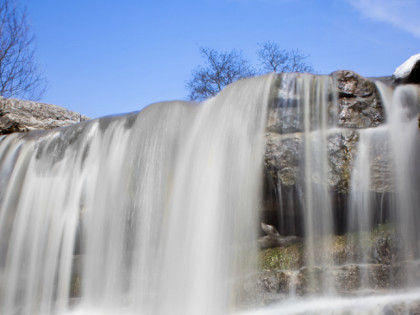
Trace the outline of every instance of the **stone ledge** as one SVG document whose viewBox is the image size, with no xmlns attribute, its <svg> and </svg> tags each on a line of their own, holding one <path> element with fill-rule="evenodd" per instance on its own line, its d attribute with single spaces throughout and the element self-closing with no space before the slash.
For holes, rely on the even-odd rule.
<svg viewBox="0 0 420 315">
<path fill-rule="evenodd" d="M 26 132 L 34 130 L 47 130 L 70 125 L 79 122 L 89 120 L 89 118 L 80 114 L 55 105 L 15 99 L 8 99 L 0 97 L 0 134 L 8 134 L 16 132 Z"/>
</svg>

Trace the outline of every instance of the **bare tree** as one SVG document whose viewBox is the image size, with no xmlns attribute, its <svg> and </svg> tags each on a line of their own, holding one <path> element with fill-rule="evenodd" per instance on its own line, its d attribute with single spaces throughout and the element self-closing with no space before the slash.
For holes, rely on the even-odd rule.
<svg viewBox="0 0 420 315">
<path fill-rule="evenodd" d="M 35 58 L 34 38 L 29 25 L 26 10 L 20 10 L 17 6 L 14 0 L 0 0 L 0 95 L 6 98 L 15 97 L 33 100 L 39 100 L 46 89 L 46 82 L 43 77 Z"/>
<path fill-rule="evenodd" d="M 306 63 L 305 60 L 308 56 L 303 54 L 297 49 L 289 51 L 282 49 L 277 43 L 273 42 L 266 42 L 261 45 L 257 53 L 262 67 L 262 73 L 271 72 L 273 71 L 278 73 L 285 72 L 312 72 L 314 71 L 311 65 Z"/>
<path fill-rule="evenodd" d="M 214 49 L 202 47 L 201 46 L 200 51 L 205 61 L 205 66 L 200 66 L 193 70 L 192 79 L 186 83 L 186 87 L 190 93 L 188 97 L 191 100 L 203 100 L 217 94 L 226 86 L 234 81 L 255 75 L 255 71 L 251 67 L 248 61 L 243 57 L 241 53 L 234 50 L 227 52 L 219 52 Z"/>
<path fill-rule="evenodd" d="M 187 82 L 186 87 L 189 92 L 189 100 L 203 100 L 215 95 L 221 91 L 226 86 L 234 81 L 248 77 L 255 76 L 257 73 L 250 65 L 248 61 L 243 57 L 241 53 L 234 50 L 230 52 L 219 52 L 213 49 L 200 47 L 200 52 L 205 60 L 205 65 L 197 67 L 193 72 L 191 80 Z M 265 42 L 257 52 L 261 65 L 261 69 L 257 72 L 261 74 L 274 71 L 278 73 L 287 72 L 314 72 L 312 66 L 306 62 L 307 56 L 302 53 L 297 49 L 288 51 L 280 48 L 279 44 L 272 42 Z"/>
</svg>

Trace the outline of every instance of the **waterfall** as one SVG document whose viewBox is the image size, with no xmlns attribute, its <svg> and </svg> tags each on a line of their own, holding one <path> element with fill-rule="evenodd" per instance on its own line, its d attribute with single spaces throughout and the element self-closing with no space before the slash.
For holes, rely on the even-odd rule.
<svg viewBox="0 0 420 315">
<path fill-rule="evenodd" d="M 377 82 L 387 120 L 379 127 L 356 128 L 339 123 L 337 83 L 333 77 L 304 74 L 270 75 L 235 82 L 217 96 L 202 103 L 170 102 L 154 104 L 137 113 L 103 118 L 53 130 L 10 135 L 0 138 L 0 315 L 173 314 L 382 314 L 401 304 L 419 302 L 420 209 L 419 176 L 420 141 L 418 127 L 418 88 L 410 85 L 391 88 Z M 291 242 L 276 249 L 257 249 L 260 221 L 273 225 L 280 240 Z M 289 256 L 273 257 L 268 262 L 275 270 L 267 270 L 258 258 L 286 249 Z"/>
<path fill-rule="evenodd" d="M 420 150 L 420 141 L 418 125 L 419 101 L 419 88 L 413 85 L 398 86 L 394 89 L 377 81 L 376 87 L 387 118 L 382 125 L 362 128 L 350 126 L 339 122 L 337 110 L 341 104 L 349 104 L 344 93 L 344 102 L 338 103 L 335 84 L 331 77 L 315 76 L 304 74 L 283 74 L 280 80 L 279 100 L 269 112 L 266 160 L 268 177 L 275 182 L 266 187 L 267 194 L 271 194 L 278 212 L 277 221 L 267 214 L 263 217 L 279 228 L 280 234 L 285 235 L 295 234 L 303 236 L 303 252 L 296 248 L 282 251 L 276 256 L 275 251 L 267 252 L 272 264 L 279 264 L 274 273 L 264 272 L 261 279 L 281 278 L 279 292 L 283 292 L 283 297 L 266 294 L 264 301 L 274 300 L 278 303 L 256 313 L 267 314 L 380 314 L 391 312 L 394 306 L 410 313 L 410 304 L 419 299 L 419 243 L 420 180 L 418 163 Z M 282 289 L 282 280 L 294 290 L 289 292 Z M 361 108 L 360 115 L 368 113 L 370 108 Z M 292 263 L 285 261 L 284 255 L 290 255 Z M 356 102 L 354 106 L 364 106 Z"/>
<path fill-rule="evenodd" d="M 251 258 L 255 257 L 257 210 L 261 203 L 261 185 L 264 124 L 274 75 L 236 82 L 214 98 L 202 104 L 176 102 L 155 104 L 136 114 L 104 118 L 46 132 L 36 132 L 25 135 L 14 134 L 1 139 L 0 155 L 2 181 L 0 223 L 0 314 L 64 314 L 71 310 L 79 314 L 223 314 L 235 305 L 234 279 L 254 266 Z"/>
</svg>

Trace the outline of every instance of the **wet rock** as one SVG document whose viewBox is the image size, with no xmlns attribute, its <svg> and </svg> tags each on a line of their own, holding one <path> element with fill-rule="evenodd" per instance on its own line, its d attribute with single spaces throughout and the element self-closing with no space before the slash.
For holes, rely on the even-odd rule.
<svg viewBox="0 0 420 315">
<path fill-rule="evenodd" d="M 420 301 L 415 301 L 417 302 L 404 303 L 400 303 L 392 305 L 389 305 L 385 307 L 384 312 L 385 315 L 416 315 L 420 314 Z"/>
<path fill-rule="evenodd" d="M 289 246 L 283 247 L 269 248 L 260 252 L 260 259 L 261 269 L 266 270 L 285 270 L 298 269 L 302 267 L 304 262 L 303 251 L 303 244 L 295 244 Z"/>
<path fill-rule="evenodd" d="M 334 271 L 334 277 L 335 289 L 338 293 L 343 294 L 349 294 L 355 292 L 360 286 L 360 269 L 358 265 L 349 265 L 338 268 Z"/>
<path fill-rule="evenodd" d="M 76 297 L 80 297 L 82 284 L 82 278 L 83 262 L 84 256 L 82 255 L 75 255 L 73 256 L 72 265 L 71 279 L 70 288 L 70 297 L 74 298 Z"/>
<path fill-rule="evenodd" d="M 81 280 L 81 276 L 79 275 L 76 275 L 72 276 L 70 287 L 70 297 L 73 298 L 80 297 L 81 293 L 81 285 L 82 287 Z"/>
<path fill-rule="evenodd" d="M 416 261 L 402 261 L 403 256 L 398 255 L 399 242 L 389 225 L 379 225 L 373 231 L 347 235 L 318 238 L 313 240 L 313 255 L 314 266 L 310 267 L 306 265 L 308 261 L 308 252 L 305 248 L 305 242 L 289 246 L 266 249 L 260 252 L 261 269 L 265 272 L 271 272 L 275 271 L 281 273 L 283 278 L 276 286 L 277 292 L 285 292 L 291 290 L 298 295 L 302 295 L 310 293 L 321 293 L 333 286 L 339 294 L 352 294 L 361 288 L 373 290 L 387 290 L 404 286 L 408 283 L 417 284 L 420 280 L 420 264 Z M 405 275 L 410 275 L 408 279 Z"/>
<path fill-rule="evenodd" d="M 7 99 L 0 97 L 0 134 L 8 134 L 16 132 L 25 132 L 33 130 L 46 130 L 69 125 L 90 119 L 87 117 L 82 115 L 68 110 L 58 106 L 30 101 L 24 101 L 16 99 Z"/>
<path fill-rule="evenodd" d="M 268 235 L 261 237 L 258 241 L 258 243 L 261 249 L 264 249 L 276 247 L 282 247 L 291 245 L 299 243 L 302 241 L 300 237 L 294 236 L 284 236 L 280 235 L 280 234 L 274 226 L 265 224 L 266 223 L 262 223 L 262 227 L 263 231 Z"/>
<path fill-rule="evenodd" d="M 336 71 L 331 75 L 337 80 L 338 98 L 338 125 L 343 127 L 352 128 L 363 128 L 376 127 L 382 124 L 385 120 L 384 110 L 378 93 L 374 83 L 352 71 Z"/>
<path fill-rule="evenodd" d="M 289 275 L 285 272 L 279 271 L 264 271 L 262 272 L 256 273 L 238 281 L 237 286 L 238 290 L 237 300 L 237 304 L 242 307 L 251 306 L 253 307 L 271 304 L 279 301 L 288 296 Z"/>
<path fill-rule="evenodd" d="M 302 235 L 303 228 L 300 224 L 302 220 L 304 205 L 302 201 L 305 188 L 305 162 L 303 154 L 305 143 L 305 139 L 309 139 L 314 150 L 320 150 L 316 140 L 318 136 L 315 132 L 307 138 L 304 138 L 302 133 L 286 134 L 282 135 L 277 133 L 266 133 L 266 145 L 264 165 L 265 169 L 265 189 L 263 217 L 266 223 L 276 225 L 281 235 Z M 349 190 L 351 178 L 351 172 L 357 152 L 357 143 L 359 139 L 359 131 L 347 129 L 336 130 L 328 134 L 326 148 L 328 157 L 327 170 L 328 189 L 332 192 L 333 201 L 336 205 L 337 217 L 344 217 L 346 195 Z M 311 159 L 312 167 L 312 173 L 309 177 L 315 186 L 322 178 L 321 172 L 322 167 L 317 160 Z"/>
<path fill-rule="evenodd" d="M 389 289 L 393 287 L 391 281 L 395 279 L 392 279 L 392 270 L 391 266 L 379 264 L 375 264 L 373 265 L 369 265 L 367 268 L 368 281 L 370 288 L 375 289 L 373 290 L 384 289 Z"/>
<path fill-rule="evenodd" d="M 304 161 L 302 155 L 304 144 L 304 140 L 301 133 L 282 135 L 274 133 L 266 133 L 265 167 L 268 175 L 275 185 L 290 186 L 302 183 L 304 179 L 303 176 Z M 358 132 L 353 130 L 342 130 L 331 133 L 327 138 L 328 168 L 328 179 L 331 190 L 339 192 L 348 192 L 350 176 L 350 174 L 357 151 L 357 143 L 359 139 Z M 318 171 L 315 167 L 314 172 Z M 312 178 L 316 178 L 315 174 Z"/>
<path fill-rule="evenodd" d="M 340 70 L 333 73 L 332 72 L 332 76 L 335 77 L 339 94 L 352 97 L 365 97 L 372 96 L 375 91 L 375 87 L 373 83 L 369 80 L 352 71 Z"/>
<path fill-rule="evenodd" d="M 379 135 L 373 143 L 370 143 L 370 171 L 371 169 L 370 187 L 371 191 L 383 193 L 388 192 L 394 192 L 396 188 L 395 178 L 393 169 L 393 165 L 389 155 L 388 156 L 389 144 L 390 146 L 388 137 L 385 134 L 381 136 Z"/>
<path fill-rule="evenodd" d="M 301 111 L 299 110 L 298 103 L 297 99 L 288 99 L 290 100 L 279 99 L 275 106 L 271 106 L 269 109 L 266 128 L 267 132 L 271 132 L 283 134 L 299 132 L 303 131 L 303 119 Z"/>
<path fill-rule="evenodd" d="M 264 208 L 262 215 L 264 222 L 276 226 L 281 234 L 286 235 L 300 235 L 302 231 L 300 227 L 302 205 L 300 204 L 302 199 L 300 195 L 301 191 L 299 183 L 303 175 L 303 169 L 301 165 L 302 139 L 300 133 L 282 135 L 277 133 L 266 133 L 266 145 L 264 165 L 265 173 Z"/>
<path fill-rule="evenodd" d="M 328 138 L 327 148 L 328 152 L 329 172 L 328 177 L 330 188 L 332 191 L 340 193 L 347 193 L 349 189 L 351 177 L 351 172 L 357 151 L 357 143 L 359 139 L 359 135 L 357 131 L 349 130 L 343 130 L 342 132 L 338 132 L 331 135 Z"/>
<path fill-rule="evenodd" d="M 410 287 L 417 288 L 420 281 L 420 261 L 416 260 L 405 260 L 392 264 L 393 285 L 396 287 L 401 287 L 405 288 Z"/>
<path fill-rule="evenodd" d="M 335 90 L 332 77 L 298 73 L 283 74 L 278 76 L 278 95 L 274 102 L 271 103 L 268 109 L 267 123 L 266 128 L 267 132 L 283 134 L 303 132 L 305 128 L 305 119 L 309 120 L 308 129 L 313 130 L 319 129 L 321 122 L 320 118 L 321 108 L 326 110 L 325 124 L 334 125 L 336 121 L 337 117 L 336 99 L 337 91 Z M 309 95 L 311 89 L 302 89 L 302 87 L 307 85 L 314 87 L 321 87 L 325 93 L 322 97 L 318 96 Z M 309 110 L 308 117 L 305 118 L 304 104 L 303 99 L 309 99 Z"/>
<path fill-rule="evenodd" d="M 282 135 L 275 133 L 265 133 L 266 140 L 265 161 L 265 166 L 269 175 L 273 178 L 274 182 L 281 182 L 282 185 L 289 186 L 294 185 L 299 177 L 301 172 L 300 165 L 300 158 L 302 150 L 302 136 L 300 133 L 289 135 Z"/>
<path fill-rule="evenodd" d="M 391 240 L 387 238 L 380 238 L 375 242 L 371 248 L 370 253 L 370 261 L 385 265 L 390 265 L 392 261 L 393 256 L 393 252 L 391 246 Z"/>
<path fill-rule="evenodd" d="M 302 296 L 310 294 L 321 294 L 332 290 L 342 295 L 352 295 L 356 293 L 361 289 L 369 290 L 373 292 L 380 290 L 382 291 L 397 288 L 400 282 L 392 267 L 379 264 L 352 264 L 340 266 L 304 267 L 296 270 L 262 271 L 251 276 L 244 280 L 240 283 L 241 293 L 241 298 L 254 303 L 258 301 L 263 304 L 283 299 L 291 295 Z"/>
</svg>

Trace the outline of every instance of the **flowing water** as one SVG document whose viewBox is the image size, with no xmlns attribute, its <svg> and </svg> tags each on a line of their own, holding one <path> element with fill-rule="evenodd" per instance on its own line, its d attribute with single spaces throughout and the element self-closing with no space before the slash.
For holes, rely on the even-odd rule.
<svg viewBox="0 0 420 315">
<path fill-rule="evenodd" d="M 338 264 L 329 255 L 336 223 L 335 203 L 331 188 L 331 139 L 343 132 L 337 124 L 337 98 L 332 77 L 292 74 L 279 76 L 272 75 L 235 82 L 216 97 L 201 104 L 174 102 L 153 104 L 139 113 L 104 118 L 50 131 L 8 135 L 0 140 L 0 315 L 31 314 L 224 314 L 228 313 L 275 314 L 362 314 L 383 314 L 390 304 L 420 301 L 420 293 L 416 290 L 380 293 L 377 289 L 367 297 L 360 293 L 346 298 L 336 291 L 336 279 L 332 275 Z M 359 130 L 357 154 L 353 165 L 349 197 L 348 230 L 355 234 L 368 232 L 379 222 L 391 223 L 402 244 L 402 261 L 416 262 L 419 254 L 419 166 L 420 149 L 417 123 L 418 91 L 412 86 L 398 88 L 394 93 L 379 84 L 388 117 L 387 123 L 380 128 Z M 250 310 L 242 310 L 239 280 L 257 272 L 257 242 L 263 191 L 264 130 L 267 116 L 293 113 L 279 120 L 282 132 L 293 134 L 299 143 L 299 170 L 293 195 L 280 184 L 276 189 L 279 205 L 279 230 L 302 235 L 305 249 L 305 267 L 308 272 L 308 295 L 298 296 L 299 270 L 290 270 L 291 280 L 287 286 L 287 297 L 281 302 L 262 308 L 252 305 Z M 388 158 L 383 169 L 373 167 L 371 161 L 379 149 Z M 375 190 L 371 186 L 383 176 L 393 193 Z M 369 264 L 368 253 L 361 252 L 358 264 Z M 404 273 L 417 272 L 413 262 L 403 266 Z M 403 288 L 417 287 L 409 278 Z M 320 279 L 316 270 L 327 270 Z M 361 281 L 361 289 L 370 285 Z"/>
</svg>

